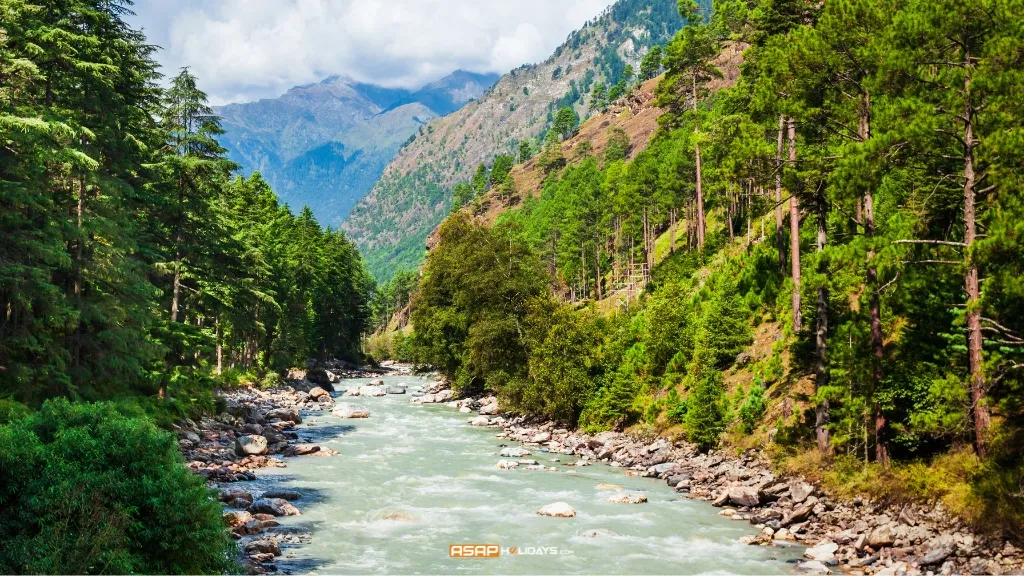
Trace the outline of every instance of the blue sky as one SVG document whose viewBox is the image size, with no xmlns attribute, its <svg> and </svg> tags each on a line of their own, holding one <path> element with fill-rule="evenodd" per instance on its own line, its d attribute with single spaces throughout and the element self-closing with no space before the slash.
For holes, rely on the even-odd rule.
<svg viewBox="0 0 1024 576">
<path fill-rule="evenodd" d="M 313 82 L 337 73 L 380 85 L 416 88 L 460 68 L 478 72 L 505 72 L 520 65 L 540 61 L 547 57 L 570 33 L 601 12 L 613 0 L 516 0 L 508 3 L 491 0 L 137 0 L 130 23 L 144 29 L 151 42 L 164 48 L 157 57 L 169 75 L 183 65 L 193 68 L 214 105 L 277 96 L 292 86 Z"/>
</svg>

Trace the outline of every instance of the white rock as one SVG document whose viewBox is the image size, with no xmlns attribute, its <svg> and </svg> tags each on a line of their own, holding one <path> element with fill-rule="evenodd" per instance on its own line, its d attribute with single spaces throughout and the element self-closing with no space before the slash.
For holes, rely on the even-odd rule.
<svg viewBox="0 0 1024 576">
<path fill-rule="evenodd" d="M 387 394 L 387 390 L 380 386 L 363 386 L 359 388 L 360 395 L 364 396 L 377 397 L 384 396 Z"/>
<path fill-rule="evenodd" d="M 568 504 L 564 502 L 556 502 L 544 506 L 537 510 L 538 515 L 563 518 L 573 517 L 576 515 L 576 511 Z"/>
<path fill-rule="evenodd" d="M 343 396 L 350 397 L 360 396 L 360 389 L 358 388 L 352 388 L 348 389 L 344 392 Z"/>
<path fill-rule="evenodd" d="M 243 456 L 250 455 L 257 455 L 266 453 L 268 446 L 268 442 L 267 438 L 261 435 L 245 435 L 236 439 L 235 448 L 236 453 Z"/>
<path fill-rule="evenodd" d="M 499 451 L 499 456 L 516 458 L 530 455 L 531 453 L 527 450 L 520 447 L 515 446 L 511 447 L 502 448 L 500 452 Z"/>
<path fill-rule="evenodd" d="M 339 404 L 332 410 L 332 414 L 337 417 L 344 418 L 368 418 L 370 414 L 368 410 L 360 410 L 346 404 Z"/>
<path fill-rule="evenodd" d="M 814 486 L 806 482 L 798 480 L 793 480 L 789 485 L 791 497 L 794 503 L 800 503 L 807 499 L 814 491 Z"/>
<path fill-rule="evenodd" d="M 647 495 L 631 493 L 629 494 L 619 494 L 610 496 L 606 499 L 610 503 L 633 504 L 648 503 Z"/>
<path fill-rule="evenodd" d="M 491 422 L 488 416 L 481 415 L 471 419 L 469 422 L 471 426 L 486 426 Z"/>
<path fill-rule="evenodd" d="M 462 413 L 467 414 L 473 412 L 470 408 L 466 406 L 461 406 L 463 407 L 459 408 L 459 412 Z"/>
<path fill-rule="evenodd" d="M 484 405 L 479 409 L 479 413 L 483 415 L 492 415 L 498 413 L 498 404 L 496 400 L 494 402 Z"/>
<path fill-rule="evenodd" d="M 515 468 L 519 466 L 519 462 L 512 460 L 502 460 L 497 463 L 497 468 L 502 469 L 510 469 Z"/>
<path fill-rule="evenodd" d="M 809 561 L 807 562 L 802 562 L 796 566 L 796 572 L 801 574 L 822 575 L 830 574 L 832 572 L 825 565 L 820 562 L 814 561 Z"/>
<path fill-rule="evenodd" d="M 823 563 L 828 563 L 834 559 L 835 552 L 839 549 L 839 545 L 830 541 L 824 541 L 811 548 L 805 549 L 804 556 L 808 559 Z"/>
<path fill-rule="evenodd" d="M 550 432 L 541 432 L 531 437 L 530 441 L 536 443 L 540 443 L 547 442 L 551 440 L 551 436 Z"/>
</svg>

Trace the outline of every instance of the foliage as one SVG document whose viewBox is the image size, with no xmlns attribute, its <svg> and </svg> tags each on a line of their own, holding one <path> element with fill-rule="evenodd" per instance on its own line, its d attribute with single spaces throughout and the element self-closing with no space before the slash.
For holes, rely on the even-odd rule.
<svg viewBox="0 0 1024 576">
<path fill-rule="evenodd" d="M 221 573 L 235 569 L 231 563 L 233 544 L 224 529 L 220 504 L 211 496 L 203 478 L 193 474 L 184 466 L 174 437 L 159 430 L 138 414 L 126 415 L 111 404 L 72 404 L 62 399 L 45 402 L 39 412 L 0 426 L 0 537 L 4 542 L 4 553 L 0 559 L 0 570 L 6 573 Z"/>
</svg>

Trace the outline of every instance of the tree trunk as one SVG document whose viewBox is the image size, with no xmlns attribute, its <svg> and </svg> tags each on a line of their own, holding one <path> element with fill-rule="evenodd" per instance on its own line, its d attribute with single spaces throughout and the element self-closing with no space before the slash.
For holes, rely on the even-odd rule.
<svg viewBox="0 0 1024 576">
<path fill-rule="evenodd" d="M 785 239 L 783 231 L 782 192 L 782 158 L 784 143 L 785 121 L 785 117 L 780 114 L 777 145 L 776 168 L 776 179 L 775 196 L 776 204 L 775 208 L 776 222 L 776 242 L 778 251 L 780 272 L 784 273 L 786 268 L 786 260 Z"/>
<path fill-rule="evenodd" d="M 818 273 L 824 279 L 817 292 L 816 360 L 815 373 L 815 387 L 818 392 L 828 385 L 830 376 L 827 363 L 828 299 L 828 289 L 827 285 L 828 271 L 827 263 L 823 254 L 827 241 L 827 202 L 822 193 L 818 199 L 817 251 L 819 256 Z M 830 419 L 828 399 L 822 399 L 816 407 L 816 421 L 815 428 L 818 448 L 821 453 L 826 454 L 830 452 L 830 444 L 829 431 L 827 427 Z"/>
<path fill-rule="evenodd" d="M 984 402 L 985 392 L 985 380 L 983 360 L 979 271 L 972 249 L 976 239 L 976 214 L 975 199 L 976 189 L 975 148 L 977 144 L 975 137 L 973 123 L 976 111 L 971 100 L 970 82 L 972 77 L 968 74 L 965 79 L 964 142 L 964 194 L 965 254 L 967 269 L 965 276 L 965 287 L 967 295 L 966 315 L 970 380 L 971 408 L 975 432 L 975 449 L 979 457 L 985 457 L 987 451 L 985 435 L 990 423 L 989 412 Z M 965 58 L 966 62 L 970 63 L 970 58 Z"/>
<path fill-rule="evenodd" d="M 791 192 L 790 199 L 790 242 L 792 278 L 793 283 L 792 306 L 793 329 L 794 333 L 798 333 L 802 327 L 800 308 L 801 302 L 800 241 L 799 203 L 796 194 Z M 789 118 L 788 127 L 789 149 L 789 164 L 795 164 L 796 158 L 796 142 L 795 123 L 793 119 Z"/>
<path fill-rule="evenodd" d="M 729 245 L 733 244 L 735 240 L 734 233 L 735 204 L 733 200 L 731 192 L 727 191 L 727 194 L 729 202 L 728 206 L 727 213 L 729 236 Z"/>
<path fill-rule="evenodd" d="M 705 239 L 705 220 L 702 183 L 702 169 L 701 154 L 699 144 L 695 144 L 696 170 L 696 237 L 698 250 L 703 250 Z"/>
<path fill-rule="evenodd" d="M 223 366 L 223 348 L 222 335 L 220 325 L 220 315 L 218 314 L 215 323 L 216 327 L 215 331 L 216 335 L 216 363 L 217 361 L 216 373 L 218 376 L 222 374 Z"/>
<path fill-rule="evenodd" d="M 873 206 L 873 193 L 870 188 L 865 191 L 863 200 L 857 202 L 857 220 L 862 222 L 869 245 L 866 260 L 866 271 L 869 314 L 870 344 L 872 358 L 870 391 L 872 398 L 872 415 L 875 445 L 875 461 L 887 468 L 890 462 L 887 425 L 887 421 L 876 398 L 883 377 L 884 343 L 880 309 L 880 297 L 878 290 L 877 269 L 873 262 L 875 255 L 874 245 L 875 229 L 875 220 Z M 870 138 L 870 94 L 865 93 L 862 100 L 858 125 L 860 142 L 867 142 Z"/>
<path fill-rule="evenodd" d="M 603 298 L 602 289 L 602 281 L 600 257 L 601 253 L 599 238 L 595 242 L 595 264 L 596 280 L 595 284 L 596 296 L 599 301 Z"/>
</svg>

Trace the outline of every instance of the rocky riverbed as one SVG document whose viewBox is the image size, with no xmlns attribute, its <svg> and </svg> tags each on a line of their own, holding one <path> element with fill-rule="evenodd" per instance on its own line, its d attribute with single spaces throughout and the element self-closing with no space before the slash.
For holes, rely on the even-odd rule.
<svg viewBox="0 0 1024 576">
<path fill-rule="evenodd" d="M 245 482 L 256 480 L 256 470 L 268 467 L 286 468 L 288 458 L 299 456 L 331 457 L 339 455 L 337 451 L 319 445 L 299 442 L 296 426 L 303 422 L 303 416 L 330 411 L 335 407 L 334 386 L 343 379 L 409 372 L 407 368 L 386 366 L 381 369 L 355 369 L 337 363 L 304 371 L 290 371 L 282 385 L 268 390 L 246 388 L 218 393 L 224 409 L 219 415 L 195 421 L 185 419 L 173 425 L 189 469 L 207 479 L 225 505 L 224 520 L 239 541 L 243 566 L 248 574 L 258 574 L 276 571 L 275 559 L 281 555 L 281 545 L 305 543 L 312 537 L 307 531 L 286 529 L 280 526 L 278 517 L 300 515 L 302 494 L 297 491 L 271 489 L 259 491 L 246 488 Z"/>
<path fill-rule="evenodd" d="M 248 573 L 274 571 L 283 546 L 304 544 L 312 537 L 306 530 L 280 525 L 279 517 L 301 514 L 302 492 L 276 489 L 250 490 L 235 482 L 252 480 L 260 467 L 285 467 L 290 456 L 337 456 L 331 448 L 300 442 L 296 426 L 316 414 L 330 412 L 338 418 L 368 418 L 373 410 L 372 403 L 356 407 L 345 405 L 345 397 L 407 394 L 412 404 L 443 404 L 466 415 L 470 426 L 495 428 L 499 439 L 520 443 L 501 449 L 497 469 L 547 469 L 543 464 L 522 458 L 531 455 L 565 456 L 559 466 L 583 467 L 597 465 L 619 468 L 627 476 L 661 479 L 686 498 L 707 501 L 721 509 L 719 515 L 749 523 L 761 533 L 741 537 L 742 544 L 771 547 L 804 547 L 804 560 L 795 566 L 796 573 L 821 574 L 832 572 L 891 575 L 942 574 L 1019 574 L 1024 566 L 1024 556 L 1011 543 L 972 533 L 937 506 L 909 506 L 894 510 L 866 500 L 838 501 L 802 479 L 777 477 L 762 455 L 752 450 L 738 456 L 717 451 L 702 455 L 691 444 L 664 440 L 642 441 L 614 431 L 588 435 L 546 423 L 503 415 L 495 397 L 459 398 L 439 380 L 422 391 L 378 382 L 351 387 L 335 401 L 330 392 L 344 378 L 373 376 L 369 373 L 332 367 L 291 374 L 285 385 L 268 391 L 242 390 L 224 394 L 225 412 L 215 418 L 179 423 L 178 435 L 189 466 L 219 488 L 226 507 L 225 520 L 239 540 Z M 646 495 L 617 493 L 609 497 L 608 503 L 646 504 Z M 571 515 L 558 501 L 537 512 L 548 515 L 554 506 L 559 514 Z M 402 367 L 387 367 L 394 374 L 402 373 Z"/>
</svg>

